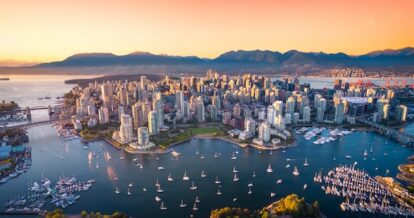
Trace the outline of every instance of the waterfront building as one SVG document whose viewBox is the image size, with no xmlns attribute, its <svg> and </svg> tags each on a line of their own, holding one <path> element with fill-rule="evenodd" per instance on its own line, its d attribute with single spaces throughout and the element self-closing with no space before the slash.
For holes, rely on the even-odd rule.
<svg viewBox="0 0 414 218">
<path fill-rule="evenodd" d="M 140 127 L 144 125 L 144 116 L 142 108 L 140 102 L 136 102 L 132 107 L 133 124 L 133 128 L 136 130 Z"/>
<path fill-rule="evenodd" d="M 119 136 L 122 143 L 126 144 L 132 142 L 133 138 L 133 132 L 132 119 L 130 115 L 128 114 L 122 114 L 121 117 L 121 123 L 119 132 Z"/>
<path fill-rule="evenodd" d="M 344 101 L 340 100 L 337 104 L 336 102 L 335 109 L 335 115 L 334 120 L 336 124 L 342 124 L 344 119 L 345 113 L 345 106 Z"/>
<path fill-rule="evenodd" d="M 275 125 L 274 123 L 275 127 L 277 127 L 279 129 L 284 130 L 285 128 L 285 120 L 283 116 L 281 115 L 279 115 L 275 117 Z"/>
<path fill-rule="evenodd" d="M 231 117 L 231 113 L 229 112 L 224 112 L 222 116 L 222 120 L 223 124 L 228 125 L 230 125 Z"/>
<path fill-rule="evenodd" d="M 407 117 L 408 107 L 404 105 L 398 105 L 396 109 L 396 119 L 401 122 L 405 122 L 407 119 Z"/>
<path fill-rule="evenodd" d="M 146 146 L 148 144 L 149 140 L 149 135 L 148 128 L 146 127 L 139 127 L 137 131 L 138 140 L 137 143 L 142 146 Z"/>
<path fill-rule="evenodd" d="M 241 118 L 241 106 L 237 103 L 236 105 L 235 103 L 233 110 L 233 114 L 235 118 Z"/>
<path fill-rule="evenodd" d="M 297 112 L 293 114 L 292 123 L 296 124 L 297 122 L 298 124 L 299 118 L 299 112 L 298 114 Z"/>
<path fill-rule="evenodd" d="M 324 111 L 322 107 L 322 106 L 318 107 L 317 106 L 316 117 L 316 121 L 319 122 L 323 122 L 324 118 Z"/>
<path fill-rule="evenodd" d="M 254 135 L 256 131 L 256 123 L 254 119 L 250 117 L 246 117 L 245 120 L 244 125 L 245 131 L 251 134 L 252 135 Z"/>
<path fill-rule="evenodd" d="M 283 101 L 276 101 L 273 103 L 274 111 L 274 116 L 284 115 L 283 114 L 284 107 L 283 109 L 284 104 Z"/>
<path fill-rule="evenodd" d="M 292 115 L 290 114 L 286 114 L 284 118 L 285 118 L 285 125 L 290 125 L 292 122 Z"/>
<path fill-rule="evenodd" d="M 100 124 L 104 124 L 109 123 L 109 112 L 108 108 L 104 107 L 101 107 L 98 112 L 99 122 Z"/>
<path fill-rule="evenodd" d="M 94 104 L 90 104 L 89 106 L 88 104 L 87 111 L 88 109 L 88 114 L 89 116 L 93 116 L 96 115 L 96 109 Z"/>
<path fill-rule="evenodd" d="M 271 125 L 267 122 L 262 122 L 259 126 L 259 133 L 258 137 L 266 143 L 270 141 L 270 135 Z"/>
<path fill-rule="evenodd" d="M 291 98 L 290 96 L 286 102 L 286 113 L 293 114 L 295 111 L 295 100 L 291 95 Z"/>
<path fill-rule="evenodd" d="M 149 112 L 148 117 L 148 130 L 150 135 L 154 135 L 159 133 L 159 127 L 160 127 L 158 122 L 159 122 L 158 114 L 157 111 L 153 110 L 154 111 Z"/>
</svg>

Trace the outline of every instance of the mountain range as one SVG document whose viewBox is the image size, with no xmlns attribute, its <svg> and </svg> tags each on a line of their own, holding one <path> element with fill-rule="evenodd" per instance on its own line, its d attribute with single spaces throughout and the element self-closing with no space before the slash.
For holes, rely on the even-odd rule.
<svg viewBox="0 0 414 218">
<path fill-rule="evenodd" d="M 353 56 L 342 53 L 304 52 L 293 50 L 282 53 L 277 51 L 261 50 L 255 50 L 247 51 L 243 50 L 231 51 L 222 54 L 216 58 L 212 59 L 205 59 L 194 56 L 181 56 L 159 55 L 153 54 L 146 52 L 136 52 L 125 55 L 115 55 L 111 53 L 86 53 L 73 55 L 61 61 L 39 64 L 34 67 L 88 67 L 122 65 L 195 65 L 240 64 L 255 65 L 257 64 L 277 67 L 286 66 L 332 66 L 355 67 L 386 66 L 414 66 L 414 48 L 408 47 L 402 49 L 392 50 L 390 49 L 371 52 L 363 55 Z"/>
</svg>

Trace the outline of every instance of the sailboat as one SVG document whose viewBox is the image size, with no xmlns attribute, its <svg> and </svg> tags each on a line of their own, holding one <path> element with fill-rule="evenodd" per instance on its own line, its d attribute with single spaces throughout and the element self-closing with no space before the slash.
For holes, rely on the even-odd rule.
<svg viewBox="0 0 414 218">
<path fill-rule="evenodd" d="M 270 173 L 274 172 L 273 171 L 272 166 L 271 168 L 271 164 L 270 163 L 267 169 L 267 172 Z"/>
<path fill-rule="evenodd" d="M 127 195 L 128 193 L 129 197 L 132 193 L 130 192 L 130 188 L 128 187 Z"/>
<path fill-rule="evenodd" d="M 251 187 L 248 188 L 248 193 L 249 195 L 252 194 Z"/>
<path fill-rule="evenodd" d="M 222 194 L 219 188 L 216 194 L 219 195 L 221 195 Z"/>
<path fill-rule="evenodd" d="M 237 158 L 237 155 L 236 157 L 234 152 L 233 151 L 231 159 L 234 160 L 238 159 Z"/>
<path fill-rule="evenodd" d="M 96 168 L 98 169 L 99 168 L 99 164 L 97 162 L 96 164 Z"/>
<path fill-rule="evenodd" d="M 282 179 L 278 179 L 277 182 L 277 184 L 281 184 L 282 183 Z"/>
<path fill-rule="evenodd" d="M 307 184 L 304 184 L 303 190 L 304 188 L 304 191 L 307 187 Z"/>
<path fill-rule="evenodd" d="M 286 168 L 290 168 L 290 164 L 288 164 L 284 167 Z"/>
<path fill-rule="evenodd" d="M 186 170 L 183 177 L 184 182 L 185 181 L 188 181 L 189 179 L 189 178 L 186 173 Z"/>
<path fill-rule="evenodd" d="M 363 155 L 364 157 L 368 156 L 367 150 L 365 150 Z"/>
<path fill-rule="evenodd" d="M 157 177 L 155 186 L 158 187 L 160 186 L 160 184 L 158 179 Z"/>
<path fill-rule="evenodd" d="M 130 187 L 133 187 L 133 183 L 131 181 L 128 186 L 128 187 L 132 188 Z"/>
<path fill-rule="evenodd" d="M 179 206 L 182 208 L 186 207 L 187 205 L 187 203 L 186 205 L 182 199 L 181 202 Z"/>
<path fill-rule="evenodd" d="M 304 165 L 305 167 L 309 166 L 309 164 L 307 160 L 307 159 L 306 157 Z"/>
<path fill-rule="evenodd" d="M 255 178 L 256 176 L 256 174 L 254 170 L 253 173 L 252 177 Z"/>
<path fill-rule="evenodd" d="M 167 207 L 165 206 L 163 202 L 162 201 L 160 208 L 162 210 L 167 210 Z"/>
<path fill-rule="evenodd" d="M 200 153 L 198 149 L 196 152 L 196 155 L 199 155 Z"/>
<path fill-rule="evenodd" d="M 238 200 L 235 196 L 235 198 L 233 198 L 233 202 L 234 202 Z"/>
<path fill-rule="evenodd" d="M 169 174 L 167 180 L 171 182 L 175 181 L 174 180 L 171 175 L 172 174 Z"/>
<path fill-rule="evenodd" d="M 197 211 L 198 209 L 197 205 L 198 204 L 194 203 L 193 208 L 194 211 Z"/>
<path fill-rule="evenodd" d="M 295 166 L 294 169 L 293 174 L 292 172 L 293 175 L 298 176 L 299 174 L 298 168 Z"/>
<path fill-rule="evenodd" d="M 370 153 L 373 153 L 373 146 L 371 144 Z"/>
<path fill-rule="evenodd" d="M 203 159 L 205 158 L 204 155 L 201 155 L 200 158 Z"/>
<path fill-rule="evenodd" d="M 145 187 L 142 189 L 144 193 L 145 191 L 146 193 L 147 189 Z"/>
<path fill-rule="evenodd" d="M 217 152 L 216 153 L 215 151 L 214 157 L 216 160 L 219 156 Z"/>
<path fill-rule="evenodd" d="M 235 167 L 234 165 L 233 169 L 233 173 L 237 173 L 238 171 Z"/>
<path fill-rule="evenodd" d="M 117 187 L 116 186 L 115 193 L 117 194 L 121 193 L 120 192 L 119 188 Z"/>
<path fill-rule="evenodd" d="M 155 199 L 157 202 L 161 201 L 161 198 L 157 196 L 156 195 Z"/>
<path fill-rule="evenodd" d="M 233 178 L 233 182 L 235 182 L 239 181 L 239 178 L 238 178 L 236 173 L 235 173 Z"/>
<path fill-rule="evenodd" d="M 197 185 L 196 187 L 193 180 L 192 185 L 190 188 L 190 190 L 197 190 Z"/>
<path fill-rule="evenodd" d="M 165 190 L 161 189 L 161 185 L 160 184 L 157 188 L 157 192 L 159 193 L 163 193 L 164 191 Z"/>
<path fill-rule="evenodd" d="M 197 195 L 195 201 L 196 203 L 200 203 L 199 197 Z"/>
<path fill-rule="evenodd" d="M 206 174 L 204 170 L 202 170 L 201 175 L 202 178 L 206 177 Z"/>
<path fill-rule="evenodd" d="M 220 184 L 221 183 L 218 178 L 218 176 L 216 176 L 215 184 Z"/>
<path fill-rule="evenodd" d="M 270 197 L 273 197 L 277 194 L 272 192 L 271 192 L 270 195 Z"/>
<path fill-rule="evenodd" d="M 253 183 L 249 183 L 248 186 L 249 187 L 253 187 Z"/>
</svg>

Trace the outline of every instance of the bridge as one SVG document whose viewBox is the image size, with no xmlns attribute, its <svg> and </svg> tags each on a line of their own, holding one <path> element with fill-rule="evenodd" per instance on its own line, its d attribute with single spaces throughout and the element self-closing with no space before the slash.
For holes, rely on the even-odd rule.
<svg viewBox="0 0 414 218">
<path fill-rule="evenodd" d="M 48 110 L 48 113 L 51 114 L 52 114 L 54 110 L 55 112 L 57 108 L 61 107 L 63 106 L 58 105 L 53 107 L 50 105 L 46 106 L 35 106 L 23 108 L 20 108 L 20 107 L 13 110 L 7 111 L 1 111 L 0 114 L 1 115 L 13 114 L 21 112 L 25 112 L 30 118 L 31 115 L 31 111 L 38 110 Z"/>
<path fill-rule="evenodd" d="M 56 118 L 54 119 L 46 120 L 42 121 L 32 122 L 25 123 L 11 126 L 5 126 L 4 125 L 5 129 L 22 128 L 28 128 L 32 127 L 37 126 L 48 124 L 58 121 L 66 122 L 72 120 L 70 119 L 62 119 Z"/>
<path fill-rule="evenodd" d="M 387 127 L 383 125 L 376 123 L 360 117 L 357 117 L 356 120 L 357 121 L 364 124 L 368 125 L 379 131 L 381 133 L 391 137 L 398 141 L 400 143 L 407 145 L 414 146 L 414 136 L 405 132 L 402 132 L 397 130 L 393 128 Z"/>
</svg>

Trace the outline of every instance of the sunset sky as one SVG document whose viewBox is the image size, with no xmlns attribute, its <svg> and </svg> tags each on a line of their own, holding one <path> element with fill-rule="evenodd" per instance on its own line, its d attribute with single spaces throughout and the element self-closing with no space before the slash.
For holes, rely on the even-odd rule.
<svg viewBox="0 0 414 218">
<path fill-rule="evenodd" d="M 94 52 L 109 52 L 117 54 L 125 54 L 137 51 L 146 51 L 157 54 L 186 55 L 214 58 L 226 51 L 242 49 L 247 50 L 260 49 L 275 50 L 283 52 L 292 49 L 304 51 L 343 52 L 350 54 L 362 54 L 373 50 L 414 46 L 414 1 L 406 0 L 385 1 L 381 0 L 364 1 L 344 0 L 272 0 L 151 0 L 135 1 L 119 0 L 115 1 L 97 0 L 0 0 L 0 61 L 43 62 L 61 60 L 75 53 Z"/>
</svg>

